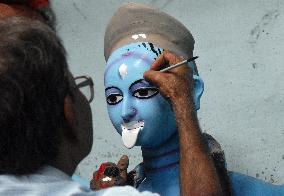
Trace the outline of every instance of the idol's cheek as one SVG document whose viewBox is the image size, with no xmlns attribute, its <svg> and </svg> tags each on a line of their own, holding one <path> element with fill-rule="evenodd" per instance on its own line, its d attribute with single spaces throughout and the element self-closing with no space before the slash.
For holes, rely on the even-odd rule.
<svg viewBox="0 0 284 196">
<path fill-rule="evenodd" d="M 121 107 L 118 103 L 118 105 L 108 105 L 107 110 L 108 110 L 108 114 L 111 121 L 116 130 L 120 135 L 122 134 L 121 121 L 121 115 L 119 114 L 121 114 L 120 110 L 121 112 Z"/>
<path fill-rule="evenodd" d="M 158 94 L 151 99 L 145 100 L 145 104 L 139 109 L 139 113 L 140 117 L 144 120 L 145 124 L 144 129 L 139 133 L 137 143 L 136 145 L 144 147 L 154 147 L 159 145 L 163 143 L 168 140 L 168 139 L 173 133 L 176 129 L 176 125 L 174 115 L 171 109 L 170 104 L 163 98 Z"/>
</svg>

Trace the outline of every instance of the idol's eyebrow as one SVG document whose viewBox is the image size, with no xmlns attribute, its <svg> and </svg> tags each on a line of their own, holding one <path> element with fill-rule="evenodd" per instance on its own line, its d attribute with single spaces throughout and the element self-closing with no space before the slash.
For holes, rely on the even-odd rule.
<svg viewBox="0 0 284 196">
<path fill-rule="evenodd" d="M 143 79 L 140 79 L 134 82 L 130 85 L 129 90 L 131 90 L 133 86 L 139 83 L 144 83 L 142 84 L 150 85 L 147 81 Z"/>
</svg>

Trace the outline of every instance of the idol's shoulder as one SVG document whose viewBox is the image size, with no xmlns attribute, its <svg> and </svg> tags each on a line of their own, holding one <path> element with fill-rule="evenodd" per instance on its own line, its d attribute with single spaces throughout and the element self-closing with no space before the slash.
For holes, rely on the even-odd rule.
<svg viewBox="0 0 284 196">
<path fill-rule="evenodd" d="M 240 173 L 234 172 L 228 172 L 230 178 L 232 189 L 233 195 L 238 196 L 262 196 L 278 195 L 276 196 L 284 195 L 284 185 L 276 185 L 262 181 L 262 180 L 251 177 Z"/>
</svg>

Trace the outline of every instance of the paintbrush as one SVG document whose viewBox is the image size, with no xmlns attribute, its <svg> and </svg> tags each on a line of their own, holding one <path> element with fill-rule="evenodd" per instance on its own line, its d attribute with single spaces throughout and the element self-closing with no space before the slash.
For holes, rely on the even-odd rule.
<svg viewBox="0 0 284 196">
<path fill-rule="evenodd" d="M 190 62 L 198 58 L 198 56 L 197 56 L 190 58 L 186 60 L 180 62 L 174 65 L 170 65 L 170 66 L 160 70 L 160 72 L 165 72 L 172 69 L 182 65 L 186 63 Z"/>
</svg>

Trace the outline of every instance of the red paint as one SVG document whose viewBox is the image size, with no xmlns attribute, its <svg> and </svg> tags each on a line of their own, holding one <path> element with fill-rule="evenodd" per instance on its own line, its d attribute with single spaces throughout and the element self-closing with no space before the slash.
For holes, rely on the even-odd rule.
<svg viewBox="0 0 284 196">
<path fill-rule="evenodd" d="M 107 166 L 107 165 L 108 164 L 104 163 L 102 164 L 101 164 L 97 173 L 96 180 L 99 180 L 103 174 Z"/>
<path fill-rule="evenodd" d="M 50 6 L 49 5 L 49 0 L 28 0 L 27 2 L 29 6 L 35 9 L 40 9 L 46 7 Z"/>
</svg>

